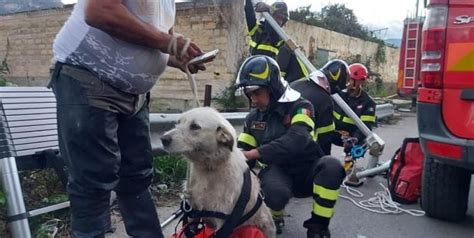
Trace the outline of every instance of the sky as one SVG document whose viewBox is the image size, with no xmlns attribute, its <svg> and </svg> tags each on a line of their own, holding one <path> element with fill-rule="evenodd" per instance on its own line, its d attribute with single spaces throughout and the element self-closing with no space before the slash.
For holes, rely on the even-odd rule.
<svg viewBox="0 0 474 238">
<path fill-rule="evenodd" d="M 286 0 L 285 2 L 287 3 L 290 9 L 295 9 L 302 6 L 312 5 L 312 10 L 318 11 L 326 5 L 340 3 L 345 4 L 348 8 L 353 9 L 355 14 L 361 23 L 368 26 L 369 30 L 375 30 L 385 28 L 390 28 L 385 31 L 379 31 L 377 36 L 382 39 L 393 38 L 401 38 L 403 26 L 403 20 L 408 16 L 413 16 L 415 12 L 416 0 Z M 65 3 L 75 3 L 77 0 L 61 0 Z M 268 3 L 272 3 L 274 0 L 264 0 Z M 423 12 L 422 7 L 420 7 L 419 12 Z M 421 6 L 423 1 L 424 0 L 419 0 Z"/>
</svg>

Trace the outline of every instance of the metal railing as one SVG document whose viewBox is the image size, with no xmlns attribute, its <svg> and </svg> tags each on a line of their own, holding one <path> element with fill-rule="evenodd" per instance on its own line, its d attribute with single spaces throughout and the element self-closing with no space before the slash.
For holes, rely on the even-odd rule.
<svg viewBox="0 0 474 238">
<path fill-rule="evenodd" d="M 177 113 L 150 113 L 150 121 L 153 155 L 162 155 L 167 153 L 162 149 L 162 145 L 159 137 L 168 130 L 172 129 L 181 114 Z M 242 127 L 246 116 L 249 112 L 234 112 L 230 113 L 220 113 L 235 127 Z M 376 115 L 377 119 L 381 119 L 390 116 L 394 114 L 394 106 L 388 102 L 387 104 L 381 104 L 376 106 Z"/>
</svg>

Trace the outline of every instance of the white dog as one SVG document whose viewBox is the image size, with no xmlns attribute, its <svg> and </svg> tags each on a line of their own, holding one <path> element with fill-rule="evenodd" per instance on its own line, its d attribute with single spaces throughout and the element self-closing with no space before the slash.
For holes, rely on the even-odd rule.
<svg viewBox="0 0 474 238">
<path fill-rule="evenodd" d="M 162 140 L 165 150 L 171 153 L 182 154 L 190 163 L 190 175 L 187 190 L 190 196 L 190 202 L 193 209 L 200 210 L 217 211 L 230 215 L 238 199 L 243 185 L 243 174 L 248 168 L 244 154 L 236 147 L 236 133 L 234 128 L 225 118 L 212 108 L 204 107 L 190 110 L 184 113 L 180 118 L 175 128 L 163 134 Z M 256 225 L 263 231 L 266 237 L 276 237 L 276 230 L 269 210 L 263 202 L 256 213 L 242 225 Z M 256 203 L 260 188 L 259 182 L 256 176 L 251 172 L 251 182 L 252 182 L 250 199 L 246 206 L 244 214 L 250 211 Z M 204 221 L 216 230 L 222 227 L 224 220 L 216 218 L 205 218 Z"/>
</svg>

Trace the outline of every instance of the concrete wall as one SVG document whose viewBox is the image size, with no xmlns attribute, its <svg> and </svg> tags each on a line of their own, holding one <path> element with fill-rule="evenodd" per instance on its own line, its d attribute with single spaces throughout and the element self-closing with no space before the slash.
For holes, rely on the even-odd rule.
<svg viewBox="0 0 474 238">
<path fill-rule="evenodd" d="M 208 65 L 207 71 L 196 75 L 200 98 L 203 98 L 204 85 L 209 84 L 213 85 L 213 97 L 233 81 L 239 65 L 248 53 L 247 40 L 245 34 L 246 28 L 243 10 L 243 1 L 221 0 L 221 6 L 216 8 L 214 3 L 218 0 L 201 0 L 200 3 L 182 3 L 178 5 L 177 16 L 175 31 L 193 39 L 205 51 L 220 49 L 220 54 L 213 63 Z M 6 57 L 10 70 L 8 77 L 13 83 L 23 86 L 46 85 L 48 80 L 48 69 L 52 55 L 51 47 L 55 36 L 72 11 L 72 6 L 62 9 L 48 10 L 0 16 L 0 61 Z M 290 21 L 285 27 L 286 31 L 302 46 L 309 57 L 315 57 L 314 53 L 317 48 L 329 50 L 331 58 L 360 54 L 363 60 L 374 56 L 377 48 L 377 44 L 301 23 Z M 152 90 L 153 108 L 163 110 L 183 109 L 192 106 L 192 95 L 188 81 L 183 73 L 177 70 L 168 68 L 158 83 Z M 386 48 L 387 63 L 377 68 L 386 81 L 395 81 L 398 64 L 398 49 Z"/>
</svg>

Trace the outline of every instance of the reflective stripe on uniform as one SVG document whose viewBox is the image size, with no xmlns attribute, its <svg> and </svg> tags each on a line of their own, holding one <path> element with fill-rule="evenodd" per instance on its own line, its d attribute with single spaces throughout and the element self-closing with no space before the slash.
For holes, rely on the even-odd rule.
<svg viewBox="0 0 474 238">
<path fill-rule="evenodd" d="M 312 130 L 310 134 L 313 140 L 313 141 L 317 141 L 318 139 L 318 135 L 313 129 L 313 132 Z"/>
<path fill-rule="evenodd" d="M 241 142 L 245 143 L 253 147 L 257 147 L 258 144 L 257 143 L 256 139 L 252 135 L 245 133 L 241 133 L 238 138 L 238 141 Z"/>
<path fill-rule="evenodd" d="M 335 124 L 334 122 L 327 126 L 321 127 L 320 127 L 316 129 L 316 134 L 322 134 L 334 131 L 335 129 Z"/>
<path fill-rule="evenodd" d="M 249 36 L 253 36 L 256 32 L 260 26 L 261 25 L 257 24 L 249 31 Z"/>
<path fill-rule="evenodd" d="M 314 130 L 315 124 L 313 120 L 307 115 L 303 114 L 297 114 L 291 118 L 291 124 L 294 124 L 298 122 L 302 122 L 306 124 L 312 129 Z"/>
<path fill-rule="evenodd" d="M 254 48 L 258 45 L 257 44 L 255 41 L 251 40 L 250 39 L 249 44 L 252 48 Z"/>
<path fill-rule="evenodd" d="M 333 114 L 336 120 L 343 121 L 344 123 L 353 124 L 355 125 L 356 124 L 351 118 L 344 116 L 343 116 L 335 111 L 333 111 Z M 375 116 L 367 115 L 363 115 L 359 118 L 363 121 L 366 122 L 375 122 Z"/>
<path fill-rule="evenodd" d="M 333 216 L 334 210 L 333 208 L 328 208 L 320 205 L 315 202 L 313 202 L 313 207 L 312 205 L 313 211 L 313 213 L 319 216 L 327 218 L 331 218 Z"/>
<path fill-rule="evenodd" d="M 275 47 L 270 45 L 263 44 L 259 44 L 256 48 L 259 50 L 264 50 L 269 51 L 277 55 L 278 55 L 279 49 Z"/>
<path fill-rule="evenodd" d="M 327 200 L 331 200 L 333 201 L 337 200 L 339 193 L 339 189 L 335 190 L 325 188 L 319 185 L 313 184 L 313 193 L 318 195 L 319 197 Z"/>
<path fill-rule="evenodd" d="M 305 78 L 306 77 L 309 75 L 309 74 L 307 69 L 300 59 L 297 57 L 296 58 L 298 63 Z"/>
<path fill-rule="evenodd" d="M 376 118 L 375 116 L 369 115 L 362 115 L 361 118 L 362 121 L 367 122 L 375 122 Z"/>
<path fill-rule="evenodd" d="M 282 78 L 283 77 L 284 78 L 285 77 L 287 73 L 282 71 L 280 73 Z"/>
</svg>

